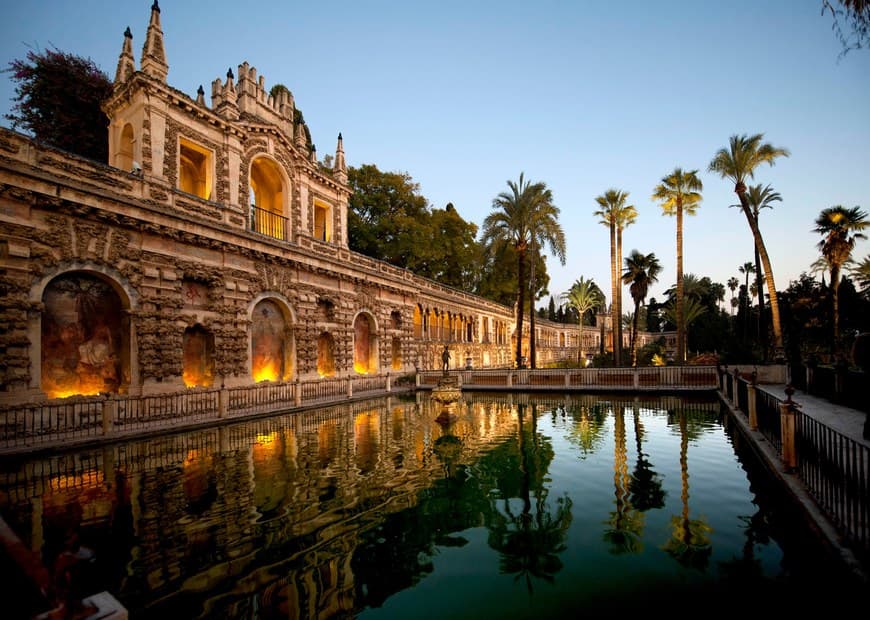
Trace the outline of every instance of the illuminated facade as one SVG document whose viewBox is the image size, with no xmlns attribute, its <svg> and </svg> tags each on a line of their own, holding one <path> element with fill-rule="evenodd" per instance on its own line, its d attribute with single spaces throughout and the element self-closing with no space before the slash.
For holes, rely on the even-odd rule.
<svg viewBox="0 0 870 620">
<path fill-rule="evenodd" d="M 451 345 L 455 367 L 511 366 L 514 358 L 515 320 L 513 309 L 444 286 L 349 250 L 347 234 L 349 187 L 341 133 L 329 168 L 318 161 L 309 131 L 287 88 L 266 89 L 264 77 L 246 63 L 211 83 L 211 106 L 201 86 L 194 99 L 170 86 L 158 5 L 155 1 L 137 69 L 130 29 L 125 32 L 111 96 L 102 106 L 109 120 L 109 162 L 96 162 L 47 147 L 0 127 L 0 355 L 0 403 L 21 403 L 68 396 L 113 393 L 136 396 L 186 390 L 368 374 L 404 374 L 439 366 L 444 343 Z M 578 326 L 538 322 L 538 363 L 575 357 L 580 340 Z M 585 351 L 596 352 L 603 338 L 592 326 L 582 331 Z"/>
</svg>

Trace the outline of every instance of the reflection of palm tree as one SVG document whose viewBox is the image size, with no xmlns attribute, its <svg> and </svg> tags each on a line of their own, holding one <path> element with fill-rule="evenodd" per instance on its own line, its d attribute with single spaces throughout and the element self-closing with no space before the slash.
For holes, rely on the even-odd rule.
<svg viewBox="0 0 870 620">
<path fill-rule="evenodd" d="M 489 536 L 489 545 L 500 553 L 500 572 L 504 574 L 515 574 L 516 581 L 524 577 L 528 591 L 532 591 L 532 578 L 540 579 L 553 583 L 555 574 L 563 567 L 558 555 L 566 549 L 565 536 L 571 522 L 571 500 L 566 496 L 557 499 L 555 511 L 551 514 L 547 500 L 548 490 L 543 483 L 547 465 L 552 457 L 552 449 L 538 444 L 539 438 L 536 432 L 536 412 L 533 404 L 530 433 L 524 429 L 524 415 L 525 405 L 517 405 L 518 418 L 518 436 L 521 510 L 518 515 L 512 510 L 509 497 L 503 497 L 503 511 L 495 510 Z M 532 491 L 535 498 L 533 513 L 532 506 Z"/>
<path fill-rule="evenodd" d="M 658 473 L 652 468 L 652 464 L 647 460 L 642 447 L 644 431 L 641 420 L 639 406 L 634 412 L 634 427 L 637 457 L 635 468 L 629 484 L 631 495 L 630 501 L 635 508 L 642 512 L 652 509 L 663 507 L 666 493 L 662 487 L 662 482 Z"/>
<path fill-rule="evenodd" d="M 577 445 L 580 449 L 580 457 L 583 458 L 595 452 L 605 437 L 604 423 L 606 419 L 606 409 L 599 404 L 598 402 L 588 407 L 581 405 L 571 409 L 573 424 L 568 431 L 568 441 Z"/>
<path fill-rule="evenodd" d="M 617 554 L 626 553 L 639 553 L 642 549 L 642 533 L 644 525 L 644 514 L 633 507 L 628 496 L 629 480 L 627 457 L 624 412 L 622 405 L 616 405 L 613 410 L 614 420 L 614 466 L 615 508 L 607 522 L 608 528 L 605 532 L 604 538 L 611 546 L 611 553 Z"/>
<path fill-rule="evenodd" d="M 681 443 L 680 456 L 682 513 L 678 516 L 671 516 L 671 539 L 664 545 L 663 549 L 683 566 L 692 567 L 701 570 L 705 570 L 713 549 L 708 535 L 713 529 L 702 519 L 690 520 L 688 500 L 689 496 L 687 451 L 689 438 L 686 412 L 682 410 L 679 413 L 679 423 Z"/>
</svg>

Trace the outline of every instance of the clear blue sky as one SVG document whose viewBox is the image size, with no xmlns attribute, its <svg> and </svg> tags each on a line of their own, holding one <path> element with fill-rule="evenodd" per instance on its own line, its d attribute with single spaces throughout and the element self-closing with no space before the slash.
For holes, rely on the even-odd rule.
<svg viewBox="0 0 870 620">
<path fill-rule="evenodd" d="M 851 51 L 843 58 L 828 15 L 821 16 L 821 0 L 637 1 L 608 2 L 568 1 L 337 1 L 185 2 L 162 0 L 161 13 L 171 85 L 193 97 L 200 84 L 210 96 L 210 82 L 246 60 L 265 77 L 267 89 L 279 82 L 289 87 L 304 114 L 320 157 L 334 152 L 337 134 L 342 131 L 348 165 L 376 164 L 381 170 L 408 172 L 434 208 L 452 202 L 464 219 L 480 225 L 492 208 L 492 199 L 521 174 L 551 188 L 568 243 L 565 267 L 550 256 L 551 292 L 556 298 L 580 276 L 593 279 L 609 294 L 609 231 L 594 218 L 595 197 L 612 187 L 627 191 L 640 216 L 624 234 L 624 251 L 655 252 L 664 268 L 650 295 L 659 298 L 675 281 L 675 220 L 649 199 L 654 186 L 675 167 L 699 170 L 705 197 L 697 216 L 685 218 L 684 271 L 725 284 L 753 254 L 752 237 L 730 183 L 706 172 L 711 157 L 735 134 L 763 133 L 767 141 L 790 150 L 792 156 L 760 170 L 754 182 L 772 185 L 784 199 L 760 218 L 778 290 L 783 290 L 819 257 L 813 220 L 823 208 L 838 204 L 870 210 L 870 50 Z M 0 67 L 25 56 L 29 48 L 53 48 L 91 58 L 112 78 L 127 25 L 132 29 L 137 68 L 152 0 L 33 1 L 6 3 L 0 25 Z M 9 112 L 14 86 L 7 74 L 0 74 L 0 114 Z M 855 249 L 860 259 L 870 250 L 866 240 Z"/>
</svg>

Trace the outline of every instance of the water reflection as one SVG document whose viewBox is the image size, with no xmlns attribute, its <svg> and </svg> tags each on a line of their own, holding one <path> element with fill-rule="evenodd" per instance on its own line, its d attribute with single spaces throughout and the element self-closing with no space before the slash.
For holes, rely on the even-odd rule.
<svg viewBox="0 0 870 620">
<path fill-rule="evenodd" d="M 131 611 L 131 617 L 336 618 L 361 615 L 410 616 L 412 608 L 447 614 L 499 613 L 508 618 L 533 601 L 541 617 L 578 609 L 597 597 L 612 596 L 611 603 L 650 580 L 687 588 L 682 570 L 688 567 L 706 582 L 781 578 L 784 550 L 720 424 L 718 401 L 693 402 L 665 396 L 643 401 L 583 395 L 464 394 L 446 423 L 438 419 L 442 408 L 423 397 L 380 399 L 91 450 L 20 461 L 4 461 L 0 483 L 0 512 L 13 529 L 51 568 L 72 533 L 95 554 L 94 582 L 114 593 Z M 690 445 L 708 442 L 691 450 L 693 481 L 715 478 L 715 489 L 695 481 L 690 505 Z M 434 583 L 450 583 L 449 597 Z M 486 609 L 474 608 L 485 591 Z M 792 559 L 789 575 L 801 564 Z"/>
</svg>

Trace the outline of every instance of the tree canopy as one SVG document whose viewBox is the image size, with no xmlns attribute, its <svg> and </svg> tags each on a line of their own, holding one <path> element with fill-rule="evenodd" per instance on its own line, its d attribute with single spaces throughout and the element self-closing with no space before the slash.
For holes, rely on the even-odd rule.
<svg viewBox="0 0 870 620">
<path fill-rule="evenodd" d="M 4 72 L 9 72 L 16 83 L 12 112 L 4 116 L 12 122 L 12 129 L 22 129 L 38 140 L 55 147 L 104 163 L 108 162 L 108 118 L 101 108 L 101 103 L 112 94 L 112 81 L 91 59 L 51 49 L 43 51 L 29 51 L 25 59 L 14 59 Z"/>
<path fill-rule="evenodd" d="M 349 202 L 348 227 L 350 247 L 354 250 L 455 288 L 473 292 L 479 278 L 480 248 L 476 241 L 477 225 L 464 221 L 451 202 L 442 209 L 433 208 L 420 192 L 420 187 L 407 172 L 383 172 L 372 164 L 364 164 L 358 168 L 350 167 L 348 171 L 348 182 L 354 191 Z"/>
</svg>

